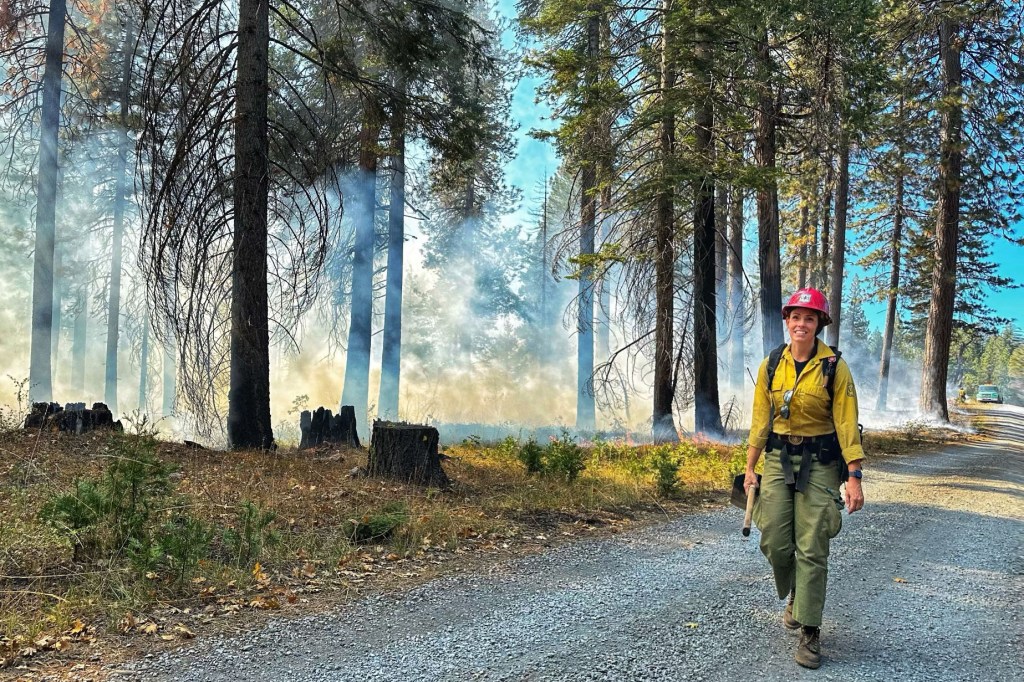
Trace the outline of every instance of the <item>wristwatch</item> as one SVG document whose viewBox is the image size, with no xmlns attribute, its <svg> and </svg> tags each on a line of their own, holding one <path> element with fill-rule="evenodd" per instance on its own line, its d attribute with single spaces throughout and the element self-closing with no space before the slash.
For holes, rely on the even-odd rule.
<svg viewBox="0 0 1024 682">
<path fill-rule="evenodd" d="M 849 473 L 850 477 L 856 478 L 857 479 L 861 479 L 863 478 L 863 474 L 862 470 L 858 469 L 854 470 L 850 470 Z"/>
</svg>

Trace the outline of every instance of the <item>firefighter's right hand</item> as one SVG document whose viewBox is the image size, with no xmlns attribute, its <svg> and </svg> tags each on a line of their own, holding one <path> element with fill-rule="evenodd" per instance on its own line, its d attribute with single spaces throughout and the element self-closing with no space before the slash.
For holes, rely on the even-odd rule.
<svg viewBox="0 0 1024 682">
<path fill-rule="evenodd" d="M 751 487 L 758 488 L 758 482 L 756 474 L 753 470 L 748 470 L 745 472 L 744 485 L 744 491 L 748 493 Z"/>
</svg>

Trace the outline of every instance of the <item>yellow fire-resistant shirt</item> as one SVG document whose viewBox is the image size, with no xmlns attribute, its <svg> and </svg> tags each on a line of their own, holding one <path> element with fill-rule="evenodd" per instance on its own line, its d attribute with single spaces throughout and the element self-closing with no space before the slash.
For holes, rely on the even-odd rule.
<svg viewBox="0 0 1024 682">
<path fill-rule="evenodd" d="M 792 354 L 788 345 L 783 352 L 770 389 L 766 386 L 768 357 L 764 359 L 759 368 L 754 397 L 752 423 L 748 444 L 763 450 L 766 445 L 770 431 L 785 435 L 816 436 L 836 432 L 843 456 L 847 463 L 864 458 L 858 425 L 858 402 L 854 383 L 848 364 L 840 357 L 833 379 L 834 400 L 830 400 L 823 372 L 823 360 L 836 355 L 829 346 L 818 338 L 816 354 L 810 359 L 798 378 Z M 785 391 L 795 387 L 790 403 L 790 418 L 783 418 L 780 414 Z M 768 423 L 774 405 L 774 425 Z"/>
</svg>

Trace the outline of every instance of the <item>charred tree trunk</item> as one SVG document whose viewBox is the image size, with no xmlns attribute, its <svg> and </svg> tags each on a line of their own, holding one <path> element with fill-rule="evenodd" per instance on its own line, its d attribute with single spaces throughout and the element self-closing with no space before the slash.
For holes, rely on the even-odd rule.
<svg viewBox="0 0 1024 682">
<path fill-rule="evenodd" d="M 390 183 L 387 265 L 381 376 L 378 403 L 378 415 L 397 419 L 399 411 L 402 325 L 403 271 L 404 261 L 405 171 L 405 85 L 403 76 L 397 76 L 396 87 L 400 99 L 395 102 L 391 120 L 392 172 Z"/>
<path fill-rule="evenodd" d="M 756 166 L 764 170 L 765 176 L 757 190 L 757 196 L 760 285 L 760 304 L 763 344 L 763 351 L 765 355 L 783 342 L 784 337 L 781 316 L 782 303 L 779 224 L 778 187 L 776 176 L 776 161 L 778 104 L 772 83 L 772 66 L 768 31 L 764 30 L 759 39 L 757 48 L 758 73 L 760 84 L 756 110 L 755 141 L 754 157 Z"/>
<path fill-rule="evenodd" d="M 373 424 L 372 435 L 368 459 L 368 475 L 379 476 L 399 481 L 446 489 L 451 483 L 441 466 L 438 449 L 439 435 L 435 427 L 375 420 Z"/>
<path fill-rule="evenodd" d="M 376 209 L 376 189 L 380 124 L 380 114 L 377 103 L 367 98 L 364 103 L 363 121 L 360 133 L 359 175 L 355 192 L 355 212 L 353 218 L 355 233 L 352 276 L 352 298 L 345 373 L 341 404 L 354 406 L 358 415 L 366 416 L 368 408 L 369 374 L 372 332 L 372 303 L 374 236 L 374 220 Z"/>
<path fill-rule="evenodd" d="M 842 317 L 842 298 L 844 279 L 845 251 L 849 192 L 849 161 L 850 143 L 848 134 L 844 130 L 841 134 L 838 163 L 838 182 L 835 207 L 835 230 L 831 261 L 831 274 L 829 292 L 829 305 L 832 324 L 826 328 L 828 345 L 838 346 Z M 840 123 L 845 127 L 845 121 Z"/>
<path fill-rule="evenodd" d="M 887 307 L 879 374 L 879 384 L 877 394 L 876 409 L 883 412 L 886 408 L 892 347 L 894 337 L 901 269 L 902 236 L 904 216 L 905 190 L 905 178 L 903 152 L 900 148 L 895 188 L 893 228 L 891 243 L 889 288 L 887 294 Z M 904 113 L 904 102 L 901 96 L 899 107 L 899 115 L 901 120 Z"/>
<path fill-rule="evenodd" d="M 50 401 L 52 397 L 51 336 L 52 332 L 56 200 L 58 175 L 58 138 L 66 11 L 66 0 L 50 0 L 44 66 L 37 189 L 36 226 L 34 250 L 29 394 L 32 401 Z"/>
<path fill-rule="evenodd" d="M 739 392 L 744 383 L 744 374 L 745 316 L 743 294 L 743 277 L 744 273 L 743 262 L 743 210 L 744 192 L 736 186 L 733 190 L 733 194 L 730 204 L 729 237 L 729 302 L 731 331 L 729 345 L 730 360 L 729 364 L 731 388 Z"/>
<path fill-rule="evenodd" d="M 718 388 L 717 335 L 716 328 L 718 279 L 716 250 L 717 232 L 716 228 L 715 179 L 709 171 L 701 177 L 696 194 L 694 220 L 693 255 L 694 282 L 693 303 L 694 329 L 694 399 L 695 431 L 717 434 L 723 433 Z M 714 151 L 714 119 L 711 96 L 710 53 L 706 37 L 698 35 L 697 57 L 701 91 L 701 102 L 695 113 L 695 148 L 698 158 L 705 159 L 706 167 L 711 168 Z"/>
<path fill-rule="evenodd" d="M 351 406 L 342 406 L 338 415 L 332 415 L 332 411 L 321 406 L 314 411 L 302 411 L 300 415 L 300 422 L 301 440 L 299 448 L 304 449 L 327 443 L 356 447 L 360 447 L 355 409 Z"/>
<path fill-rule="evenodd" d="M 230 347 L 230 383 L 227 426 L 229 446 L 233 448 L 272 448 L 273 442 L 270 407 L 267 251 L 268 233 L 267 215 L 269 187 L 268 132 L 268 68 L 269 36 L 268 4 L 261 0 L 240 0 L 237 57 L 233 254 L 232 263 L 232 291 Z"/>
<path fill-rule="evenodd" d="M 576 428 L 580 431 L 594 431 L 596 427 L 596 408 L 593 384 L 594 362 L 594 289 L 593 267 L 585 264 L 580 271 L 578 295 L 577 338 L 577 403 Z M 597 193 L 597 161 L 594 152 L 599 136 L 597 130 L 591 129 L 585 134 L 584 153 L 591 156 L 582 161 L 581 174 L 581 228 L 579 253 L 583 257 L 594 254 L 595 240 Z M 598 7 L 592 5 L 587 8 L 591 13 L 587 26 L 588 41 L 587 52 L 589 63 L 586 78 L 588 86 L 593 86 L 597 79 L 596 64 L 600 48 L 600 13 Z"/>
<path fill-rule="evenodd" d="M 110 280 L 108 298 L 105 379 L 105 402 L 113 413 L 118 413 L 118 397 L 117 392 L 121 286 L 124 228 L 124 217 L 126 205 L 127 161 L 129 140 L 128 129 L 133 52 L 135 43 L 133 25 L 129 20 L 126 30 L 123 52 L 122 78 L 121 83 L 117 158 L 115 187 Z"/>
<path fill-rule="evenodd" d="M 938 34 L 939 50 L 943 87 L 941 102 L 940 153 L 937 217 L 935 233 L 931 300 L 925 338 L 920 408 L 925 415 L 948 421 L 946 387 L 948 371 L 949 350 L 952 332 L 956 283 L 957 251 L 959 236 L 960 191 L 963 150 L 962 144 L 963 108 L 960 25 L 947 18 L 940 23 Z"/>
<path fill-rule="evenodd" d="M 661 181 L 654 215 L 655 263 L 655 342 L 652 435 L 655 442 L 676 442 L 678 438 L 673 415 L 675 391 L 674 360 L 675 233 L 674 226 L 674 196 L 671 178 L 675 149 L 675 116 L 667 101 L 669 94 L 675 87 L 675 72 L 671 49 L 673 38 L 666 27 L 662 33 L 661 76 L 661 103 L 663 111 L 659 129 L 659 145 Z M 671 9 L 672 0 L 662 0 L 662 11 L 667 15 Z"/>
</svg>

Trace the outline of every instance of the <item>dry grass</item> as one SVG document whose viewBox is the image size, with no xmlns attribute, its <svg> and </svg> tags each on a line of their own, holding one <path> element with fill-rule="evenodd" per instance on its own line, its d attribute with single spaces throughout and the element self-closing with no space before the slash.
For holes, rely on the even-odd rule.
<svg viewBox="0 0 1024 682">
<path fill-rule="evenodd" d="M 627 444 L 619 441 L 588 443 L 584 448 L 586 467 L 573 484 L 555 476 L 528 475 L 513 441 L 491 446 L 471 442 L 447 448 L 443 465 L 454 485 L 444 492 L 351 474 L 367 462 L 364 450 L 280 451 L 276 453 L 198 450 L 166 442 L 156 444 L 157 458 L 173 468 L 173 509 L 160 510 L 166 516 L 189 515 L 218 530 L 238 529 L 240 505 L 247 502 L 276 516 L 268 528 L 280 540 L 249 562 L 226 561 L 221 540 L 185 579 L 176 579 L 166 571 L 141 571 L 118 552 L 105 556 L 75 557 L 71 540 L 42 521 L 39 512 L 52 497 L 71 490 L 76 480 L 101 477 L 117 449 L 106 433 L 75 436 L 15 430 L 0 434 L 0 667 L 27 663 L 66 667 L 99 649 L 107 662 L 139 649 L 165 647 L 206 632 L 251 627 L 272 613 L 298 615 L 325 608 L 369 591 L 406 588 L 446 572 L 535 551 L 573 537 L 618 532 L 624 527 L 659 519 L 690 504 L 723 499 L 732 475 L 742 469 L 746 446 L 687 441 L 675 447 Z M 867 439 L 868 457 L 895 456 L 926 447 L 935 438 L 949 439 L 949 433 L 912 427 L 890 432 L 872 432 Z M 404 510 L 404 519 L 391 536 L 363 545 L 351 539 L 352 523 L 396 507 Z M 664 457 L 679 464 L 675 479 L 680 494 L 661 498 L 653 461 Z"/>
<path fill-rule="evenodd" d="M 636 448 L 620 443 L 599 443 L 585 448 L 586 468 L 572 484 L 556 476 L 528 475 L 511 448 L 470 443 L 447 448 L 444 467 L 454 485 L 444 492 L 351 474 L 367 460 L 363 450 L 334 450 L 225 453 L 162 442 L 155 445 L 158 459 L 171 467 L 174 490 L 163 502 L 160 518 L 192 517 L 218 532 L 238 527 L 239 509 L 245 501 L 276 516 L 267 529 L 280 540 L 262 551 L 257 563 L 226 561 L 218 534 L 209 555 L 181 580 L 164 570 L 144 571 L 130 562 L 123 547 L 101 555 L 75 556 L 73 540 L 39 518 L 48 500 L 73 489 L 77 479 L 100 479 L 120 446 L 107 434 L 64 435 L 13 430 L 0 434 L 0 667 L 31 661 L 68 661 L 82 656 L 88 644 L 108 649 L 119 642 L 140 641 L 157 646 L 221 628 L 252 624 L 268 611 L 309 612 L 371 590 L 403 588 L 462 565 L 533 551 L 570 537 L 607 532 L 658 517 L 726 486 L 735 462 L 735 449 L 705 443 L 678 448 L 680 496 L 670 500 L 658 497 L 655 474 L 648 464 L 652 446 Z M 366 545 L 352 541 L 352 524 L 395 506 L 405 510 L 405 520 L 391 536 Z"/>
</svg>

